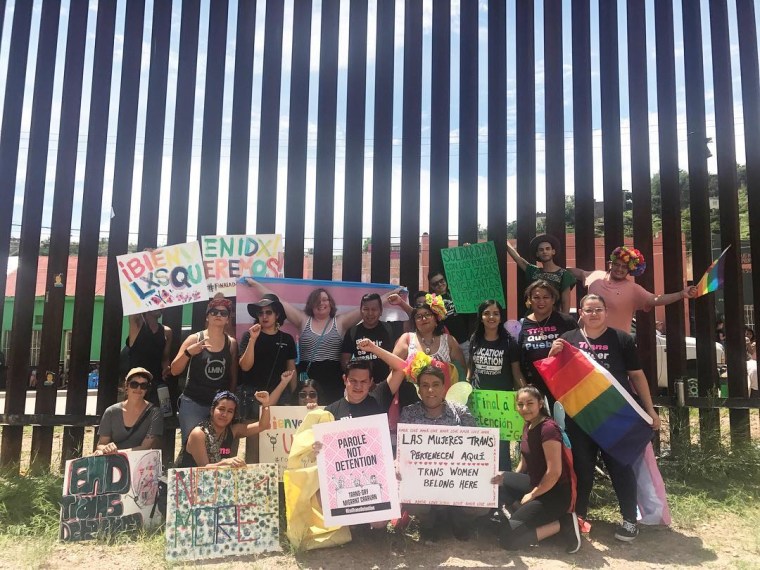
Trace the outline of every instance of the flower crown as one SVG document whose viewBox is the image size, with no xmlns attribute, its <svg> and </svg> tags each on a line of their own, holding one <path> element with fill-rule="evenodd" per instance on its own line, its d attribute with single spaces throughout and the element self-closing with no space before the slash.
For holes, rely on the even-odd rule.
<svg viewBox="0 0 760 570">
<path fill-rule="evenodd" d="M 418 377 L 423 370 L 429 366 L 437 367 L 444 373 L 445 379 L 445 384 L 448 388 L 451 382 L 451 377 L 450 364 L 430 357 L 422 351 L 418 351 L 413 358 L 407 360 L 407 366 L 404 370 L 406 375 L 413 383 L 417 384 Z"/>
<path fill-rule="evenodd" d="M 636 248 L 626 246 L 622 246 L 615 249 L 610 256 L 610 261 L 620 260 L 627 264 L 630 274 L 635 277 L 642 275 L 646 268 L 646 263 L 643 254 Z"/>
<path fill-rule="evenodd" d="M 443 298 L 435 294 L 429 293 L 425 295 L 425 304 L 429 306 L 430 309 L 439 321 L 446 319 L 447 311 L 443 299 Z"/>
</svg>

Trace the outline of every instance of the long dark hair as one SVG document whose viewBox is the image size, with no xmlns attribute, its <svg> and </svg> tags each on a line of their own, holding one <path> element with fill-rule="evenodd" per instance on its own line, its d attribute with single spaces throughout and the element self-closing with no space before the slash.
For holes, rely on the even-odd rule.
<svg viewBox="0 0 760 570">
<path fill-rule="evenodd" d="M 523 387 L 518 390 L 515 397 L 515 401 L 519 398 L 520 394 L 527 394 L 532 397 L 538 401 L 540 405 L 539 412 L 545 417 L 551 417 L 551 415 L 546 407 L 545 401 L 545 397 L 538 388 L 531 384 Z"/>
<path fill-rule="evenodd" d="M 482 302 L 478 307 L 477 316 L 478 324 L 470 339 L 469 354 L 469 364 L 470 370 L 474 370 L 472 357 L 479 346 L 481 346 L 484 340 L 485 328 L 482 320 L 482 316 L 484 312 L 489 306 L 494 305 L 499 309 L 500 315 L 500 321 L 497 330 L 499 341 L 506 337 L 509 341 L 509 333 L 504 329 L 503 325 L 506 321 L 506 313 L 504 309 L 498 301 L 493 299 L 489 299 Z"/>
</svg>

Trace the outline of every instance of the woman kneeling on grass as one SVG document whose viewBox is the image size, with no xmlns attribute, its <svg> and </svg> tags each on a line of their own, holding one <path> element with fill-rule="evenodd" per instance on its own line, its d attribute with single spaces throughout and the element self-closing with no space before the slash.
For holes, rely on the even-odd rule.
<svg viewBox="0 0 760 570">
<path fill-rule="evenodd" d="M 217 393 L 213 400 L 209 418 L 203 421 L 191 431 L 185 447 L 181 453 L 180 467 L 205 467 L 220 466 L 241 467 L 245 466 L 245 460 L 234 455 L 235 440 L 244 437 L 250 437 L 270 428 L 269 393 L 265 391 L 257 391 L 254 395 L 261 405 L 259 421 L 250 424 L 235 423 L 238 404 L 238 396 L 227 390 Z"/>
<path fill-rule="evenodd" d="M 493 478 L 492 483 L 504 486 L 510 504 L 511 518 L 507 520 L 502 536 L 502 546 L 510 551 L 534 544 L 561 531 L 567 536 L 567 553 L 576 553 L 581 547 L 578 521 L 573 509 L 573 495 L 572 466 L 563 459 L 562 434 L 558 425 L 550 417 L 543 404 L 543 396 L 535 386 L 527 386 L 517 391 L 517 408 L 525 423 L 520 445 L 521 459 L 515 472 L 503 472 Z"/>
</svg>

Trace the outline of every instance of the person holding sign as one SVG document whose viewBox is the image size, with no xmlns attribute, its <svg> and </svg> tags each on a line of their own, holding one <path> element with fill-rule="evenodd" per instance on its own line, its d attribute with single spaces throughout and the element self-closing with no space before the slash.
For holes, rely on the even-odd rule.
<svg viewBox="0 0 760 570">
<path fill-rule="evenodd" d="M 660 426 L 660 418 L 653 405 L 646 377 L 641 368 L 634 339 L 627 333 L 608 326 L 608 313 L 604 298 L 590 293 L 581 299 L 581 328 L 564 334 L 561 339 L 589 354 L 597 363 L 608 370 L 652 418 L 652 428 L 655 432 Z M 600 452 L 609 474 L 618 499 L 622 519 L 615 531 L 615 538 L 627 542 L 633 541 L 638 535 L 637 518 L 637 484 L 632 465 L 625 465 L 601 449 L 597 443 L 569 417 L 566 424 L 567 432 L 571 442 L 577 481 L 578 494 L 576 511 L 581 518 L 586 519 L 589 500 L 594 480 L 595 468 Z M 563 341 L 555 340 L 548 356 L 559 354 L 564 348 Z"/>
<path fill-rule="evenodd" d="M 264 390 L 271 393 L 276 387 L 281 374 L 286 371 L 295 371 L 296 347 L 293 337 L 280 329 L 285 320 L 285 309 L 275 294 L 265 294 L 258 303 L 247 304 L 248 313 L 257 321 L 244 333 L 240 343 L 240 362 L 241 376 L 238 388 L 241 401 L 241 419 L 258 419 L 256 400 L 252 397 L 254 392 Z M 294 391 L 296 383 L 296 374 L 291 374 L 290 394 Z"/>
<path fill-rule="evenodd" d="M 553 399 L 544 382 L 533 363 L 547 357 L 553 341 L 558 338 L 564 333 L 578 328 L 576 321 L 570 316 L 556 311 L 556 304 L 560 294 L 548 281 L 538 280 L 530 284 L 525 291 L 526 304 L 531 311 L 526 317 L 522 319 L 521 328 L 518 338 L 520 366 L 526 383 L 537 387 L 542 394 L 548 396 L 550 405 L 553 405 Z"/>
<path fill-rule="evenodd" d="M 445 308 L 445 315 L 439 320 L 446 319 L 446 326 L 451 335 L 455 338 L 463 354 L 468 349 L 467 344 L 469 332 L 468 318 L 467 315 L 457 313 L 451 293 L 449 289 L 447 280 L 442 271 L 431 271 L 428 275 L 428 280 L 431 292 L 440 297 L 443 301 Z"/>
<path fill-rule="evenodd" d="M 269 403 L 269 394 L 265 391 L 256 391 L 255 396 L 261 407 L 260 421 L 250 424 L 236 423 L 236 414 L 239 402 L 236 394 L 225 390 L 216 394 L 212 401 L 209 417 L 192 430 L 180 455 L 180 468 L 197 467 L 216 467 L 220 466 L 243 467 L 247 464 L 242 458 L 233 455 L 233 451 L 236 447 L 235 440 L 244 437 L 250 437 L 270 428 Z"/>
<path fill-rule="evenodd" d="M 158 321 L 162 314 L 162 309 L 158 309 L 128 316 L 129 331 L 124 350 L 125 358 L 128 362 L 129 368 L 142 367 L 150 371 L 156 383 L 152 382 L 146 399 L 156 405 L 160 405 L 157 388 L 162 383 L 170 376 L 170 349 L 172 342 L 172 329 Z"/>
<path fill-rule="evenodd" d="M 503 472 L 493 478 L 493 484 L 503 485 L 511 503 L 511 516 L 506 522 L 502 536 L 502 545 L 505 549 L 514 550 L 535 544 L 562 531 L 566 534 L 568 542 L 567 553 L 575 553 L 580 549 L 581 543 L 578 519 L 573 510 L 574 485 L 572 475 L 573 467 L 563 456 L 563 443 L 561 429 L 550 417 L 543 403 L 543 396 L 533 385 L 518 389 L 517 402 L 518 411 L 525 421 L 522 439 L 520 445 L 521 457 L 516 472 Z"/>
<path fill-rule="evenodd" d="M 206 418 L 214 397 L 219 390 L 235 390 L 237 383 L 237 340 L 226 334 L 225 329 L 229 323 L 232 303 L 219 292 L 209 303 L 207 309 L 207 329 L 189 336 L 182 344 L 171 366 L 171 375 L 178 376 L 186 370 L 186 385 L 178 403 L 179 411 L 178 416 L 183 442 L 186 442 L 191 430 Z"/>
<path fill-rule="evenodd" d="M 149 390 L 153 375 L 145 369 L 137 367 L 130 370 L 127 374 L 125 380 L 126 397 L 124 401 L 115 404 L 106 409 L 101 420 L 98 431 L 99 438 L 94 455 L 109 455 L 118 451 L 159 449 L 163 432 L 163 417 L 159 408 L 146 400 L 145 397 Z"/>
<path fill-rule="evenodd" d="M 539 267 L 530 263 L 525 259 L 507 242 L 507 252 L 526 275 L 527 281 L 532 282 L 540 280 L 550 283 L 557 293 L 557 298 L 555 302 L 555 308 L 563 313 L 568 313 L 570 308 L 570 293 L 575 284 L 575 276 L 568 270 L 561 267 L 554 262 L 554 258 L 560 247 L 559 239 L 551 235 L 543 234 L 533 238 L 529 245 L 530 254 L 543 266 Z"/>
<path fill-rule="evenodd" d="M 412 359 L 419 350 L 439 361 L 457 365 L 461 370 L 465 369 L 464 357 L 456 338 L 449 334 L 443 332 L 443 321 L 446 317 L 446 310 L 443 299 L 439 296 L 434 294 L 426 294 L 424 300 L 419 301 L 412 310 L 411 319 L 414 323 L 415 331 L 401 336 L 394 347 L 393 354 L 405 360 Z"/>
<path fill-rule="evenodd" d="M 467 381 L 471 383 L 474 389 L 488 390 L 512 391 L 525 384 L 519 365 L 518 345 L 503 327 L 506 318 L 505 311 L 498 301 L 492 299 L 482 302 L 478 309 L 478 325 L 470 340 L 469 346 L 470 354 L 468 361 Z M 499 468 L 504 471 L 510 468 L 510 450 L 508 441 L 500 441 L 499 458 Z"/>
<path fill-rule="evenodd" d="M 417 383 L 419 387 L 420 402 L 402 408 L 399 420 L 399 424 L 476 427 L 476 422 L 466 406 L 447 401 L 445 397 L 446 393 L 444 372 L 435 365 L 428 365 L 417 374 Z M 427 541 L 434 542 L 440 539 L 442 531 L 448 526 L 457 540 L 468 540 L 470 536 L 470 528 L 475 517 L 486 514 L 490 509 L 439 505 L 409 505 L 402 508 L 419 520 L 421 537 Z M 397 472 L 397 478 L 402 476 Z"/>
</svg>

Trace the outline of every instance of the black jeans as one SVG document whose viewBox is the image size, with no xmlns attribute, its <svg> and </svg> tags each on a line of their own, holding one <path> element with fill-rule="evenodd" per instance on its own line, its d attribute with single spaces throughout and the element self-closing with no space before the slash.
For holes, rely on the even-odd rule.
<svg viewBox="0 0 760 570">
<path fill-rule="evenodd" d="M 631 466 L 625 466 L 604 452 L 569 416 L 566 420 L 566 431 L 571 442 L 572 448 L 574 467 L 577 479 L 576 513 L 583 518 L 587 517 L 590 494 L 594 481 L 596 461 L 600 453 L 611 479 L 619 504 L 620 511 L 624 520 L 636 524 L 637 516 L 637 489 L 635 475 Z"/>
<path fill-rule="evenodd" d="M 520 499 L 533 488 L 528 474 L 508 472 L 504 474 L 503 486 L 508 500 L 508 506 L 517 502 L 517 507 L 507 522 L 502 538 L 504 547 L 511 550 L 525 547 L 537 543 L 536 528 L 558 520 L 569 511 L 571 496 L 571 488 L 569 480 L 559 481 L 552 489 L 523 505 L 519 506 Z"/>
</svg>

